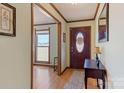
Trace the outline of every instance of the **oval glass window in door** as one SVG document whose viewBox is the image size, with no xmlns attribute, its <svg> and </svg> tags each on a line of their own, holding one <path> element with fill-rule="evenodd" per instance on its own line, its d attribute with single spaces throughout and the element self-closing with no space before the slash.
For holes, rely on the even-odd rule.
<svg viewBox="0 0 124 93">
<path fill-rule="evenodd" d="M 76 48 L 79 53 L 81 53 L 83 51 L 84 47 L 84 37 L 82 33 L 80 32 L 79 32 L 76 37 Z"/>
</svg>

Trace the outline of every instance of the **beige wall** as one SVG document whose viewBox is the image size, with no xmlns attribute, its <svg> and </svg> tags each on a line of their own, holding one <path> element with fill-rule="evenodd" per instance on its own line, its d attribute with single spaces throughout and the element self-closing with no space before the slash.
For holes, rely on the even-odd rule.
<svg viewBox="0 0 124 93">
<path fill-rule="evenodd" d="M 0 36 L 0 88 L 30 88 L 31 64 L 31 5 L 29 4 L 18 4 L 14 3 L 16 4 L 10 4 L 13 5 L 15 8 L 16 6 L 16 33 L 17 33 L 16 37 Z"/>
<path fill-rule="evenodd" d="M 65 48 L 66 50 L 65 43 L 63 41 L 63 32 L 66 32 L 66 22 L 64 20 L 56 11 L 49 3 L 42 3 L 44 4 L 40 4 L 48 11 L 60 21 L 62 26 L 60 27 L 62 28 L 61 35 L 62 39 L 61 37 L 61 71 L 63 71 L 66 67 L 66 60 L 65 53 L 66 55 L 65 50 L 66 52 Z"/>
<path fill-rule="evenodd" d="M 58 35 L 57 24 L 52 24 L 54 25 L 45 25 L 39 26 L 35 26 L 36 30 L 41 29 L 49 29 L 50 27 L 50 64 L 54 65 L 53 64 L 54 60 L 55 59 L 53 58 L 58 56 Z"/>
<path fill-rule="evenodd" d="M 100 46 L 102 49 L 102 56 L 101 54 L 102 61 L 105 65 L 107 70 L 109 82 L 108 80 L 108 88 L 124 88 L 124 70 L 123 72 L 124 64 L 124 41 L 123 43 L 124 37 L 124 12 L 123 14 L 122 9 L 124 9 L 124 4 L 110 4 L 109 13 L 109 42 L 101 43 L 96 42 L 96 46 Z M 96 32 L 99 30 L 97 30 L 98 28 L 98 18 L 101 11 L 103 7 L 103 4 L 101 4 L 98 12 L 97 19 L 95 20 L 96 22 Z M 98 34 L 99 33 L 96 33 L 96 37 Z M 98 37 L 96 39 L 98 42 Z"/>
<path fill-rule="evenodd" d="M 68 23 L 67 25 L 67 29 L 66 36 L 67 34 L 66 42 L 67 40 L 66 47 L 66 51 L 67 53 L 66 54 L 67 66 L 70 66 L 70 45 L 69 47 L 70 43 L 70 37 L 69 39 L 70 35 L 70 27 L 80 27 L 87 26 L 91 26 L 91 58 L 94 58 L 94 54 L 93 56 L 94 50 L 95 39 L 94 35 L 95 37 L 95 32 L 94 21 L 84 21 L 82 22 L 78 22 Z"/>
</svg>

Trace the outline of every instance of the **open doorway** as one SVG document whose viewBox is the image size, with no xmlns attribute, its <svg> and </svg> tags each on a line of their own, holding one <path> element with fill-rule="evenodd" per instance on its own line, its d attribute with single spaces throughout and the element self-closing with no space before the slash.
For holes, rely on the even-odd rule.
<svg viewBox="0 0 124 93">
<path fill-rule="evenodd" d="M 36 87 L 38 84 L 37 79 L 40 79 L 36 77 L 40 76 L 38 75 L 39 71 L 39 66 L 44 72 L 42 73 L 45 73 L 45 69 L 47 68 L 47 70 L 46 71 L 51 70 L 53 70 L 49 72 L 51 73 L 52 72 L 57 74 L 60 75 L 61 73 L 61 23 L 42 6 L 42 4 L 33 4 L 31 5 L 32 13 L 32 53 L 31 74 L 31 88 L 38 88 Z"/>
</svg>

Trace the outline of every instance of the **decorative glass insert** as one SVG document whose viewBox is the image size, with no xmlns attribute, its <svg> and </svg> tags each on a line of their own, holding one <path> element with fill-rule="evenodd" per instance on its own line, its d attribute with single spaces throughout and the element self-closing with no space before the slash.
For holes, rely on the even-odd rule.
<svg viewBox="0 0 124 93">
<path fill-rule="evenodd" d="M 80 32 L 79 32 L 76 37 L 76 48 L 79 53 L 81 53 L 83 51 L 84 47 L 84 35 Z"/>
</svg>

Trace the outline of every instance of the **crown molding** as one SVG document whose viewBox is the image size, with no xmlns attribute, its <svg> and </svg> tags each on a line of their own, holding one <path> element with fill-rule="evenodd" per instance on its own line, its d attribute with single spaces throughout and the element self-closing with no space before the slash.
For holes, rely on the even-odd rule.
<svg viewBox="0 0 124 93">
<path fill-rule="evenodd" d="M 96 19 L 96 15 L 97 15 L 99 9 L 100 3 L 98 3 L 96 9 L 96 11 L 94 17 L 94 21 Z"/>
<path fill-rule="evenodd" d="M 50 4 L 56 11 L 65 21 L 66 22 L 68 22 L 66 19 L 55 6 L 53 3 L 50 3 Z"/>
<path fill-rule="evenodd" d="M 86 21 L 94 21 L 94 18 L 90 19 L 86 19 L 80 20 L 68 21 L 67 23 L 79 22 Z"/>
</svg>

